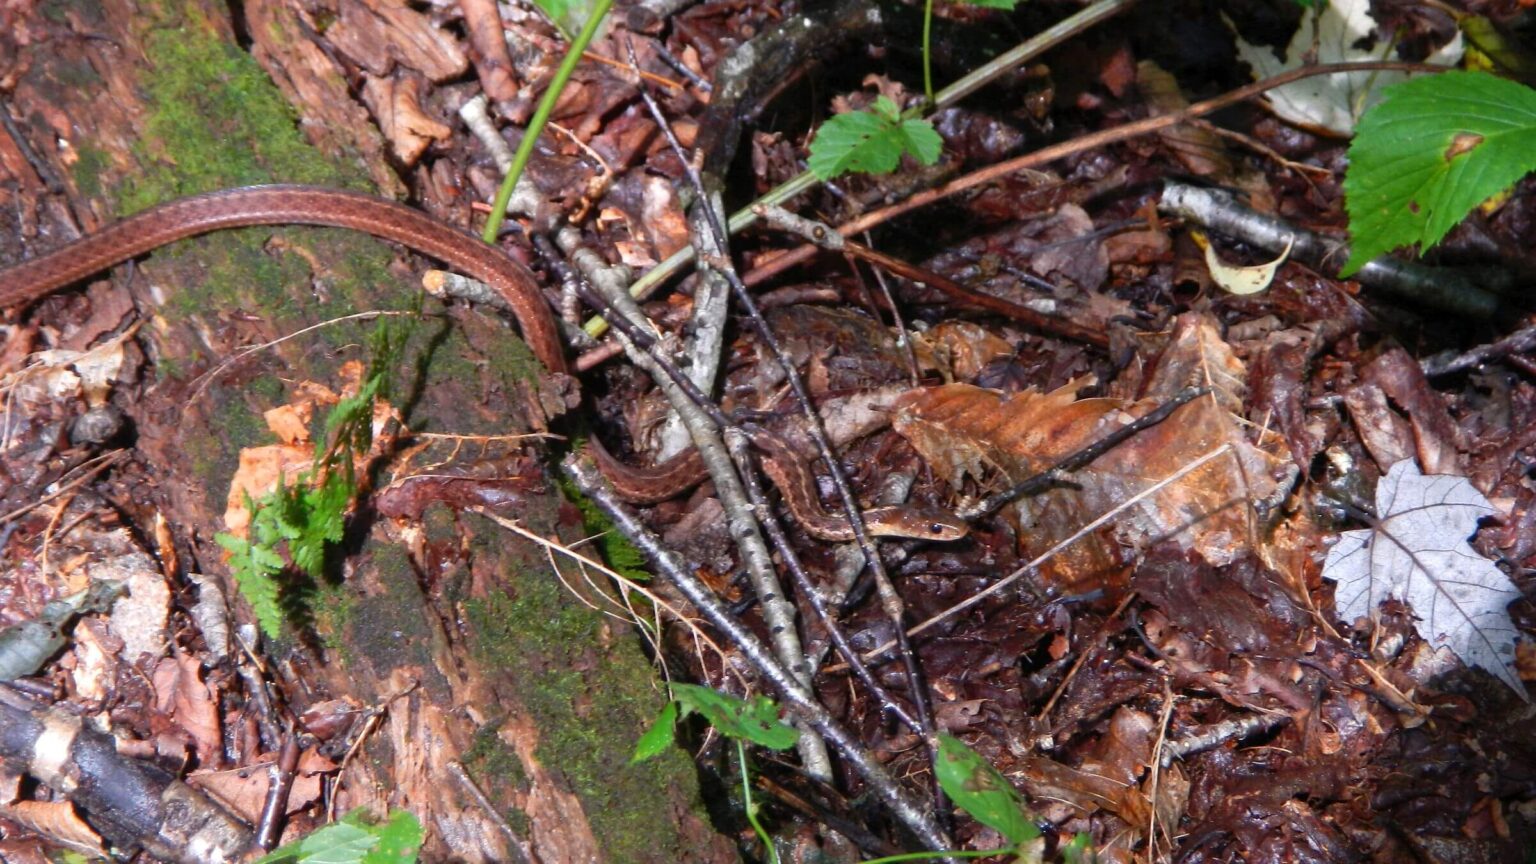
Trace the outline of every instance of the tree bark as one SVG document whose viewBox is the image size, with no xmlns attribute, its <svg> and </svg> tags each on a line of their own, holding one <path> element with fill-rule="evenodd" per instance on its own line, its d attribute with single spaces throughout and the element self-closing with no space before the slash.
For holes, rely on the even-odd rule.
<svg viewBox="0 0 1536 864">
<path fill-rule="evenodd" d="M 423 860 L 577 862 L 734 861 L 732 845 L 707 825 L 691 765 L 681 752 L 637 767 L 627 764 L 632 745 L 666 699 L 632 629 L 583 605 L 556 581 L 545 552 L 470 508 L 499 512 L 542 536 L 582 537 L 580 518 L 517 443 L 489 439 L 433 442 L 389 455 L 374 475 L 380 506 L 359 508 L 334 581 L 314 586 L 307 621 L 289 622 L 293 637 L 265 647 L 289 717 L 331 698 L 382 709 L 378 727 L 338 777 L 337 808 L 410 809 L 429 831 Z M 305 182 L 398 194 L 406 185 L 390 166 L 386 143 L 350 84 L 418 74 L 402 65 L 388 74 L 343 67 L 316 37 L 313 22 L 370 13 L 368 2 L 325 0 L 304 10 L 267 0 L 244 4 L 246 21 L 230 22 L 226 4 L 183 0 L 152 4 L 106 0 L 25 10 L 0 39 L 14 84 L 9 107 L 21 139 L 0 135 L 0 209 L 27 250 L 44 250 L 124 214 L 185 194 L 263 182 Z M 86 289 L 46 299 L 29 314 L 56 327 L 56 345 L 84 344 L 139 315 L 143 373 L 136 392 L 121 384 L 113 396 L 132 419 L 135 452 L 154 489 L 131 515 L 144 526 L 157 510 L 172 525 L 187 569 L 223 573 L 223 554 L 214 543 L 241 449 L 271 441 L 260 416 L 314 384 L 341 391 L 346 361 L 367 361 L 369 322 L 332 323 L 259 352 L 206 382 L 202 377 L 234 352 L 358 310 L 410 308 L 421 292 L 389 246 L 343 230 L 254 228 L 181 243 Z M 563 403 L 508 325 L 484 311 L 444 308 L 431 299 L 409 342 L 392 403 L 413 429 L 489 437 L 544 428 L 551 406 Z M 436 215 L 466 225 L 472 217 L 465 200 L 427 202 Z M 442 165 L 415 169 L 412 186 L 445 189 Z M 459 766 L 497 812 L 488 814 L 460 776 Z M 13 261 L 23 248 L 0 248 Z"/>
</svg>

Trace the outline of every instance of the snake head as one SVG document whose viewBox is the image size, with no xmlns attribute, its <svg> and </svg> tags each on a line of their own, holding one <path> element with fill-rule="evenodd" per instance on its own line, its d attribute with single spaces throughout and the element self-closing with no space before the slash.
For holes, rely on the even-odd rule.
<svg viewBox="0 0 1536 864">
<path fill-rule="evenodd" d="M 908 507 L 902 509 L 898 520 L 900 524 L 898 531 L 891 531 L 892 535 L 915 539 L 942 542 L 948 542 L 961 539 L 969 533 L 969 525 L 950 512 L 934 508 L 920 508 Z"/>
</svg>

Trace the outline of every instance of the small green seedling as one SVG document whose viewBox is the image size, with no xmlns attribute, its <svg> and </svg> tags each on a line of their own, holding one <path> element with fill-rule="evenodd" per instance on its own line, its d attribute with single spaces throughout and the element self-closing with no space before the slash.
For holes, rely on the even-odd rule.
<svg viewBox="0 0 1536 864">
<path fill-rule="evenodd" d="M 664 751 L 671 743 L 675 724 L 690 713 L 700 713 L 719 733 L 735 741 L 746 816 L 767 852 L 770 864 L 778 864 L 777 849 L 757 818 L 759 807 L 751 793 L 750 777 L 744 742 L 749 742 L 775 750 L 789 749 L 798 741 L 799 731 L 778 719 L 778 707 L 769 699 L 760 695 L 746 701 L 705 687 L 678 683 L 671 686 L 673 697 L 638 743 L 632 762 L 644 761 Z"/>
<path fill-rule="evenodd" d="M 810 147 L 809 168 L 814 175 L 824 181 L 848 172 L 878 174 L 891 172 L 896 168 L 902 155 L 911 155 L 924 165 L 934 165 L 942 149 L 942 139 L 927 120 L 903 119 L 897 105 L 886 96 L 879 96 L 869 110 L 844 113 L 828 119 L 820 128 Z"/>
<path fill-rule="evenodd" d="M 1011 855 L 1019 862 L 1040 861 L 1040 833 L 1020 794 L 997 770 L 957 738 L 941 734 L 938 739 L 937 777 L 942 788 L 955 804 L 981 823 L 998 831 L 1011 845 L 1004 849 L 907 853 L 870 860 L 867 864 L 885 864 L 947 857 L 964 858 Z M 777 719 L 780 711 L 772 701 L 761 695 L 745 700 L 697 685 L 673 684 L 673 697 L 638 743 L 632 761 L 637 762 L 654 757 L 671 745 L 676 722 L 694 712 L 702 715 L 717 731 L 736 742 L 748 819 L 764 845 L 772 862 L 779 861 L 772 841 L 757 820 L 757 805 L 753 802 L 743 741 L 778 750 L 788 749 L 798 741 L 799 731 Z M 1095 859 L 1086 836 L 1078 836 L 1061 852 L 1069 864 L 1090 864 Z"/>
</svg>

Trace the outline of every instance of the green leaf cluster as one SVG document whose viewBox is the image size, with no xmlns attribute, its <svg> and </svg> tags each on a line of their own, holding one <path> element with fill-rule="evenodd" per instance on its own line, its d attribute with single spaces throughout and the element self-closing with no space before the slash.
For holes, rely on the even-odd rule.
<svg viewBox="0 0 1536 864">
<path fill-rule="evenodd" d="M 926 857 L 1010 854 L 1026 857 L 1039 852 L 1026 850 L 1026 846 L 1042 836 L 1021 794 L 991 764 L 957 738 L 947 734 L 938 735 L 937 781 L 953 802 L 979 822 L 996 830 L 1011 844 L 1007 849 L 960 853 L 938 853 L 932 856 L 906 853 L 875 860 L 879 862 L 906 861 Z M 740 742 L 746 741 L 781 751 L 795 745 L 800 732 L 779 720 L 777 705 L 762 695 L 745 700 L 696 685 L 672 684 L 673 697 L 638 743 L 632 762 L 653 758 L 670 746 L 675 722 L 691 713 L 701 713 L 720 734 Z M 1062 850 L 1064 859 L 1075 864 L 1089 864 L 1096 858 L 1087 836 L 1081 834 Z M 758 828 L 765 844 L 772 850 L 771 840 Z M 749 802 L 747 815 L 753 816 L 753 807 Z M 749 784 L 743 790 L 751 794 Z"/>
<path fill-rule="evenodd" d="M 934 165 L 942 149 L 942 139 L 927 120 L 903 119 L 896 104 L 884 96 L 879 96 L 869 110 L 844 113 L 828 119 L 820 128 L 810 147 L 808 167 L 818 179 L 825 181 L 851 171 L 876 174 L 888 173 L 896 169 L 902 155 L 911 155 L 924 165 Z"/>
<path fill-rule="evenodd" d="M 365 821 L 366 812 L 360 808 L 349 813 L 339 821 L 323 827 L 258 859 L 254 864 L 411 864 L 416 861 L 423 838 L 422 827 L 414 815 L 406 811 L 394 811 L 385 822 L 375 825 Z"/>
<path fill-rule="evenodd" d="M 1378 255 L 1402 246 L 1414 246 L 1421 252 L 1439 241 L 1477 205 L 1505 190 L 1536 167 L 1536 89 L 1484 73 L 1454 71 L 1404 82 L 1385 89 L 1382 102 L 1363 116 L 1349 150 L 1349 167 L 1343 182 L 1351 234 L 1352 255 L 1340 274 L 1348 277 Z"/>
<path fill-rule="evenodd" d="M 693 713 L 701 714 L 715 729 L 728 738 L 752 743 L 775 750 L 789 749 L 798 741 L 800 731 L 778 719 L 778 708 L 772 700 L 760 695 L 746 700 L 697 685 L 677 683 L 670 685 L 673 697 L 638 743 L 632 762 L 644 761 L 659 754 L 671 743 L 673 728 L 677 721 Z"/>
</svg>

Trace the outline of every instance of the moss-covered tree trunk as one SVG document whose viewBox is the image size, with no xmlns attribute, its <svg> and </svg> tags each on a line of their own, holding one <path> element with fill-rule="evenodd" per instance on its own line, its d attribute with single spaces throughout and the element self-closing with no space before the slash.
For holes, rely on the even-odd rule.
<svg viewBox="0 0 1536 864">
<path fill-rule="evenodd" d="M 490 437 L 432 439 L 424 448 L 389 454 L 377 471 L 379 508 L 360 511 L 334 582 L 315 587 L 307 620 L 265 651 L 288 717 L 331 698 L 382 710 L 379 724 L 338 777 L 338 807 L 410 808 L 429 829 L 425 860 L 515 861 L 513 834 L 542 862 L 729 861 L 732 847 L 703 822 L 691 766 L 681 754 L 639 767 L 626 764 L 634 740 L 664 700 L 634 634 L 574 600 L 553 576 L 545 552 L 470 507 L 512 517 L 538 535 L 579 537 L 581 525 L 519 443 Z M 261 182 L 307 182 L 395 194 L 404 187 L 384 157 L 384 144 L 311 26 L 344 10 L 310 3 L 304 20 L 281 2 L 249 2 L 237 29 L 222 2 L 102 3 L 46 3 L 4 37 L 14 63 L 11 108 L 36 161 L 14 145 L 1 154 L 10 179 L 1 210 L 28 242 L 2 251 L 12 258 L 68 240 L 71 220 L 86 232 L 113 218 L 181 195 Z M 85 290 L 50 298 L 32 311 L 64 344 L 83 343 L 139 316 L 140 380 L 119 385 L 114 398 L 131 419 L 131 443 L 153 484 L 131 515 L 146 533 L 156 511 L 170 523 L 186 569 L 223 573 L 222 554 L 214 544 L 241 449 L 274 441 L 261 416 L 316 385 L 341 391 L 343 363 L 367 360 L 369 322 L 333 323 L 286 340 L 205 378 L 233 353 L 357 311 L 411 307 L 419 289 L 394 249 L 348 231 L 249 228 L 180 244 Z M 395 403 L 412 429 L 463 436 L 504 436 L 544 423 L 539 369 L 506 324 L 481 312 L 443 309 L 429 300 L 397 374 Z M 467 222 L 467 201 L 447 201 L 438 215 Z M 470 783 L 485 793 L 495 814 L 478 803 Z"/>
</svg>

